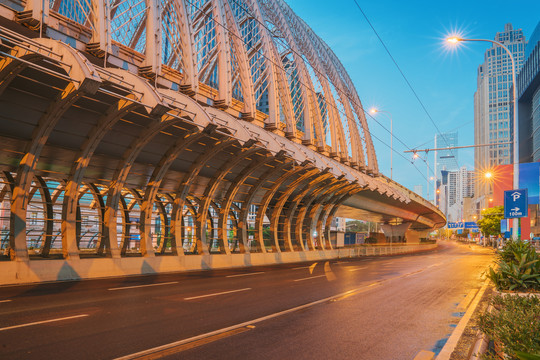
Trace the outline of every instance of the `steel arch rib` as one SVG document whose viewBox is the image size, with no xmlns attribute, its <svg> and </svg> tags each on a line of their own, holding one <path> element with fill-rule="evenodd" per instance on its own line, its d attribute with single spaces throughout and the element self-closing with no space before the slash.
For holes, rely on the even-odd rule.
<svg viewBox="0 0 540 360">
<path fill-rule="evenodd" d="M 231 35 L 232 42 L 237 58 L 237 63 L 242 85 L 242 93 L 244 100 L 244 112 L 248 114 L 248 117 L 255 118 L 256 107 L 252 76 L 249 71 L 249 65 L 246 52 L 242 42 L 242 38 L 236 22 L 232 13 L 228 0 L 218 0 L 223 7 Z"/>
<path fill-rule="evenodd" d="M 337 106 L 329 86 L 328 79 L 318 56 L 312 42 L 307 33 L 309 31 L 306 27 L 301 19 L 297 19 L 295 23 L 297 32 L 293 33 L 301 39 L 297 39 L 297 44 L 305 50 L 302 52 L 306 57 L 312 66 L 319 75 L 317 77 L 322 86 L 325 97 L 325 101 L 331 105 L 327 109 L 331 125 L 330 128 L 332 148 L 337 150 L 341 148 L 342 156 L 340 157 L 344 157 L 346 153 L 346 142 L 344 134 L 343 126 L 336 113 Z M 288 16 L 292 18 L 296 16 L 288 6 L 282 6 L 282 10 L 290 15 Z"/>
<path fill-rule="evenodd" d="M 162 157 L 159 163 L 155 166 L 151 176 L 147 184 L 144 195 L 141 207 L 141 220 L 140 224 L 141 238 L 141 252 L 143 256 L 153 256 L 154 254 L 150 235 L 151 227 L 152 211 L 156 196 L 163 179 L 173 162 L 186 148 L 206 135 L 206 134 L 196 130 L 192 130 L 176 141 L 167 151 Z M 172 246 L 173 254 L 177 254 L 177 247 Z"/>
<path fill-rule="evenodd" d="M 77 199 L 79 188 L 84 177 L 85 172 L 96 149 L 103 138 L 119 120 L 133 109 L 141 105 L 122 99 L 112 104 L 102 118 L 98 120 L 96 126 L 92 129 L 84 143 L 81 145 L 81 149 L 72 167 L 65 187 L 63 204 L 62 209 L 62 236 L 63 252 L 64 258 L 79 258 L 79 251 L 77 246 L 76 229 Z"/>
<path fill-rule="evenodd" d="M 253 204 L 254 199 L 256 195 L 262 187 L 275 173 L 279 173 L 285 168 L 293 164 L 293 161 L 285 161 L 277 166 L 266 171 L 259 179 L 255 185 L 251 188 L 244 201 L 244 206 L 243 206 L 239 221 L 240 221 L 240 226 L 242 230 L 242 240 L 245 244 L 247 241 L 247 229 L 246 227 L 250 208 Z M 262 236 L 262 229 L 260 235 L 256 227 L 255 232 L 255 240 L 261 251 L 261 252 L 266 253 L 266 248 L 265 248 Z"/>
<path fill-rule="evenodd" d="M 272 70 L 271 83 L 269 87 L 269 101 L 274 101 L 274 110 L 273 108 L 274 119 L 270 113 L 269 125 L 277 129 L 281 129 L 280 122 L 280 104 L 284 115 L 286 124 L 286 131 L 291 134 L 296 135 L 296 127 L 292 103 L 288 83 L 282 65 L 281 59 L 270 35 L 268 30 L 264 27 L 260 30 L 263 41 L 263 45 L 265 49 L 266 56 L 269 60 L 269 64 Z M 258 0 L 247 0 L 250 1 L 256 17 L 260 24 L 264 24 L 265 21 L 262 15 Z M 270 100 L 272 93 L 275 98 Z"/>
<path fill-rule="evenodd" d="M 327 239 L 321 229 L 317 228 L 318 222 L 317 220 L 321 212 L 321 201 L 310 201 L 305 205 L 301 224 L 306 226 L 310 235 L 311 236 L 316 230 L 320 237 L 319 246 L 321 249 L 325 249 L 325 241 L 327 241 L 328 248 L 333 249 L 328 237 Z M 327 196 L 330 194 L 334 194 L 340 192 L 344 188 L 350 185 L 339 183 L 339 182 L 326 191 L 322 192 L 321 197 Z M 306 214 L 310 214 L 309 215 L 306 220 Z"/>
<path fill-rule="evenodd" d="M 299 57 L 300 51 L 290 28 L 277 2 L 269 2 L 272 6 L 280 22 L 281 27 L 281 31 L 285 33 L 285 36 L 290 47 L 294 54 L 295 64 L 300 70 L 299 74 L 302 82 L 302 95 L 304 99 L 304 114 L 303 114 L 305 123 L 304 130 L 304 139 L 312 143 L 314 139 L 317 139 L 318 146 L 324 145 L 324 140 L 322 130 L 322 122 L 317 100 L 314 97 L 315 92 L 314 87 L 303 59 Z M 316 134 L 312 133 L 315 128 Z"/>
<path fill-rule="evenodd" d="M 220 240 L 225 243 L 227 238 L 225 229 L 230 210 L 236 196 L 240 188 L 248 177 L 255 171 L 274 160 L 272 157 L 268 157 L 262 161 L 254 160 L 234 179 L 229 187 L 225 196 L 224 197 L 225 202 L 220 209 L 219 224 L 218 228 Z M 247 240 L 245 236 L 240 236 L 241 238 L 239 242 L 240 246 L 240 250 L 242 253 L 249 252 L 249 249 L 247 245 Z M 238 222 L 239 234 L 243 233 L 247 224 L 240 219 L 237 219 Z"/>
<path fill-rule="evenodd" d="M 121 192 L 127 179 L 127 177 L 137 157 L 147 143 L 156 135 L 161 131 L 171 125 L 180 122 L 181 119 L 174 117 L 169 117 L 165 116 L 163 120 L 152 123 L 146 128 L 142 130 L 138 138 L 133 141 L 124 153 L 112 178 L 107 199 L 105 222 L 106 235 L 105 240 L 110 249 L 112 256 L 116 257 L 120 256 L 116 245 L 117 241 L 116 228 L 116 215 L 118 208 Z"/>
<path fill-rule="evenodd" d="M 203 243 L 206 243 L 206 227 L 207 215 L 210 205 L 221 182 L 228 173 L 236 166 L 247 157 L 255 153 L 260 149 L 256 148 L 252 148 L 248 143 L 248 147 L 242 148 L 236 151 L 232 159 L 227 162 L 220 168 L 206 187 L 200 205 L 200 210 L 197 219 L 197 226 L 198 238 L 200 238 Z M 230 250 L 225 238 L 219 236 L 219 229 L 218 232 L 218 236 L 221 253 L 230 254 Z M 221 224 L 218 220 L 218 230 Z"/>
<path fill-rule="evenodd" d="M 309 175 L 306 174 L 298 179 L 288 186 L 286 190 L 282 193 L 273 205 L 270 218 L 270 230 L 277 247 L 279 243 L 279 221 L 283 207 L 291 194 L 300 187 L 302 183 L 307 182 L 306 187 L 313 186 L 313 183 L 319 181 L 324 180 L 328 175 L 328 174 L 316 171 Z M 285 238 L 285 248 L 289 251 L 295 251 L 289 236 Z"/>
<path fill-rule="evenodd" d="M 324 180 L 325 184 L 320 186 L 319 188 L 310 186 L 309 184 L 299 193 L 292 199 L 287 210 L 284 215 L 285 219 L 284 226 L 285 237 L 286 241 L 292 243 L 292 231 L 294 216 L 300 204 L 307 195 L 311 193 L 310 200 L 307 201 L 312 201 L 316 193 L 327 187 L 335 181 L 336 181 L 334 177 L 328 174 Z M 305 250 L 302 238 L 302 234 L 295 233 L 295 241 L 299 249 Z M 303 219 L 299 219 L 297 216 L 297 222 L 303 221 Z"/>
<path fill-rule="evenodd" d="M 198 156 L 191 166 L 187 173 L 183 176 L 177 189 L 171 219 L 171 229 L 176 239 L 176 243 L 178 247 L 178 235 L 182 234 L 181 221 L 180 219 L 185 201 L 193 182 L 198 175 L 203 166 L 215 155 L 228 146 L 232 145 L 237 140 L 223 137 L 217 141 L 214 145 L 205 152 Z M 208 249 L 206 246 L 198 236 L 196 236 L 197 253 L 202 254 L 208 254 Z M 196 213 L 198 218 L 201 209 Z"/>
<path fill-rule="evenodd" d="M 257 212 L 255 227 L 255 237 L 260 239 L 261 243 L 263 240 L 263 222 L 264 218 L 267 214 L 267 210 L 271 201 L 276 193 L 284 182 L 301 172 L 304 171 L 306 172 L 290 183 L 287 188 L 293 188 L 308 178 L 318 173 L 319 169 L 314 169 L 309 165 L 303 165 L 292 169 L 282 175 L 276 180 L 274 182 L 271 188 L 267 190 L 262 200 Z M 278 239 L 275 232 L 271 232 L 271 236 L 273 237 L 272 246 L 273 251 L 281 252 L 279 245 Z"/>
</svg>

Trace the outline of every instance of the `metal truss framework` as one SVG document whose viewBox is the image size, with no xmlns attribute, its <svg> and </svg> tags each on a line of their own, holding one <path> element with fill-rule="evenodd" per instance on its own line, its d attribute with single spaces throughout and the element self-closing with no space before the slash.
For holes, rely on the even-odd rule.
<svg viewBox="0 0 540 360">
<path fill-rule="evenodd" d="M 377 175 L 377 162 L 362 106 L 350 79 L 333 53 L 282 0 L 80 0 L 29 0 L 23 3 L 10 2 L 11 14 L 13 30 L 0 26 L 0 106 L 3 110 L 0 133 L 3 143 L 0 171 L 0 198 L 3 226 L 0 246 L 12 260 L 26 261 L 34 256 L 74 259 L 87 256 L 136 256 L 297 251 L 333 248 L 329 240 L 330 222 L 340 204 L 355 193 L 368 190 L 408 204 L 410 194 Z M 19 23 L 31 29 L 22 31 Z"/>
</svg>

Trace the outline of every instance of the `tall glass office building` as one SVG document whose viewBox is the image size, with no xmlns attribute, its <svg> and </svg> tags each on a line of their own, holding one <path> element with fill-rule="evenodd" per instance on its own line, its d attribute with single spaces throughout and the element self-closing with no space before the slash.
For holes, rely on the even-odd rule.
<svg viewBox="0 0 540 360">
<path fill-rule="evenodd" d="M 517 83 L 519 138 L 520 143 L 519 154 L 520 162 L 535 162 L 540 161 L 540 21 L 530 38 L 525 50 L 525 56 L 523 66 L 517 78 Z"/>
<path fill-rule="evenodd" d="M 508 143 L 513 140 L 512 95 L 512 71 L 511 60 L 504 49 L 494 44 L 485 52 L 483 64 L 478 67 L 477 78 L 477 90 L 474 96 L 474 133 L 476 145 Z M 489 146 L 475 148 L 475 167 L 477 174 L 497 165 L 513 163 L 513 148 L 511 144 Z M 524 60 L 524 53 L 527 42 L 523 33 L 522 29 L 513 29 L 512 24 L 506 24 L 503 32 L 498 32 L 494 38 L 510 50 L 515 61 L 516 74 L 518 74 Z M 477 180 L 475 188 L 476 207 L 482 208 L 487 205 L 486 200 L 489 196 L 489 186 L 483 186 L 483 182 Z"/>
<path fill-rule="evenodd" d="M 439 181 L 441 178 L 441 171 L 445 170 L 450 171 L 459 169 L 458 154 L 457 148 L 452 150 L 438 150 L 436 154 L 436 168 L 437 172 L 436 176 Z M 458 132 L 446 132 L 448 133 L 436 134 L 435 137 L 435 148 L 455 147 L 458 146 Z"/>
<path fill-rule="evenodd" d="M 474 99 L 475 111 L 474 117 L 475 137 L 475 144 L 489 144 L 506 143 L 511 141 L 513 124 L 511 113 L 511 101 L 512 73 L 511 60 L 505 50 L 494 44 L 485 52 L 484 63 L 478 67 L 477 88 Z M 475 168 L 488 168 L 496 165 L 512 163 L 512 146 L 508 144 L 498 146 L 480 147 L 475 149 Z M 523 63 L 526 40 L 521 29 L 514 30 L 511 24 L 505 24 L 505 31 L 496 33 L 495 40 L 506 46 L 513 53 L 517 74 Z"/>
</svg>

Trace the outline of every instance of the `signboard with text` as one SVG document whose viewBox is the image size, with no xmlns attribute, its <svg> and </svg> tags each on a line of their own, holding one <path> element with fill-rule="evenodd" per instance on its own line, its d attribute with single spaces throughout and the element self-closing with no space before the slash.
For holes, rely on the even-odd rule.
<svg viewBox="0 0 540 360">
<path fill-rule="evenodd" d="M 504 217 L 508 219 L 511 218 L 519 218 L 528 216 L 528 198 L 527 189 L 513 189 L 515 190 L 504 191 Z"/>
<path fill-rule="evenodd" d="M 475 222 L 448 222 L 447 226 L 449 230 L 450 229 L 477 229 L 478 227 L 477 223 Z"/>
</svg>

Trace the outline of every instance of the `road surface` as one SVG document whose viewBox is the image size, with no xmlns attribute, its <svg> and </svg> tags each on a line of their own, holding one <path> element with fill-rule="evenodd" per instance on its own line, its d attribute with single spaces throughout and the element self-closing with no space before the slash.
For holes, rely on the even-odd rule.
<svg viewBox="0 0 540 360">
<path fill-rule="evenodd" d="M 227 359 L 413 359 L 420 350 L 439 351 L 463 314 L 462 302 L 483 284 L 483 273 L 493 260 L 492 252 L 486 249 L 442 241 L 438 249 L 417 254 L 353 259 L 225 270 L 8 287 L 0 287 L 0 359 L 112 359 L 116 358 Z"/>
</svg>

